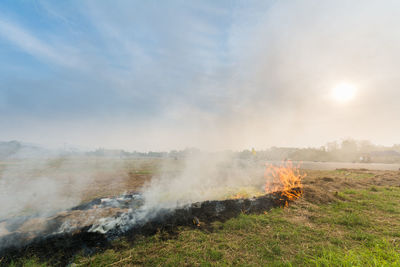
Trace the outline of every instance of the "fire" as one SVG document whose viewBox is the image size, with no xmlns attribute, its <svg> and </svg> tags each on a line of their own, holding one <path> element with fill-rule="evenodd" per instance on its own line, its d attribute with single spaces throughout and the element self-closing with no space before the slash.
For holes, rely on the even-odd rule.
<svg viewBox="0 0 400 267">
<path fill-rule="evenodd" d="M 226 195 L 224 199 L 247 199 L 273 193 L 275 195 L 279 197 L 279 198 L 285 206 L 288 206 L 288 202 L 292 201 L 302 196 L 302 179 L 307 175 L 300 172 L 299 165 L 295 166 L 291 161 L 284 161 L 280 166 L 276 166 L 267 164 L 264 176 L 266 183 L 263 191 L 259 189 L 261 188 L 253 186 L 242 187 L 239 189 L 234 187 L 232 190 L 228 190 L 229 193 Z"/>
<path fill-rule="evenodd" d="M 299 166 L 294 166 L 291 161 L 287 161 L 279 166 L 267 165 L 267 167 L 264 175 L 266 179 L 265 191 L 266 193 L 281 192 L 282 199 L 286 199 L 285 207 L 288 204 L 287 201 L 294 200 L 298 198 L 302 195 L 302 190 L 292 190 L 295 189 L 301 189 L 302 185 L 301 181 L 307 174 L 300 174 Z"/>
</svg>

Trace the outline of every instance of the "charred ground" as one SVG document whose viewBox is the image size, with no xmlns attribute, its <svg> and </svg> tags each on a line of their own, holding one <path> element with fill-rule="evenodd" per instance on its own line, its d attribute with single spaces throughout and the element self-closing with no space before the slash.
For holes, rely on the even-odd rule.
<svg viewBox="0 0 400 267">
<path fill-rule="evenodd" d="M 81 248 L 71 260 L 80 266 L 103 266 L 170 265 L 234 264 L 261 265 L 352 265 L 362 266 L 387 264 L 392 265 L 400 264 L 400 208 L 398 204 L 400 200 L 400 171 L 379 171 L 340 169 L 333 171 L 307 171 L 308 176 L 304 180 L 304 197 L 286 208 L 276 208 L 266 213 L 256 214 L 248 214 L 241 212 L 239 216 L 223 222 L 217 221 L 197 227 L 180 226 L 171 231 L 160 229 L 149 236 L 140 234 L 134 238 L 126 237 L 112 242 L 95 251 Z M 46 258 L 39 253 L 27 251 L 10 263 L 15 265 L 32 264 L 52 264 L 59 260 L 60 255 Z M 66 252 L 64 257 L 71 258 Z"/>
<path fill-rule="evenodd" d="M 211 223 L 216 221 L 223 222 L 242 213 L 260 213 L 268 211 L 275 207 L 284 207 L 293 201 L 281 194 L 281 192 L 275 192 L 267 195 L 249 199 L 231 199 L 216 201 L 208 201 L 196 203 L 186 207 L 179 208 L 172 210 L 167 209 L 161 210 L 157 210 L 155 216 L 142 222 L 127 226 L 127 229 L 122 230 L 120 226 L 114 227 L 106 233 L 93 232 L 89 231 L 92 225 L 84 225 L 75 227 L 74 231 L 58 233 L 61 226 L 64 222 L 62 217 L 58 216 L 48 222 L 43 233 L 39 233 L 34 239 L 24 242 L 26 233 L 16 232 L 0 238 L 0 242 L 9 243 L 11 246 L 2 246 L 0 253 L 5 264 L 10 263 L 27 254 L 33 255 L 44 261 L 48 261 L 53 265 L 57 265 L 61 266 L 66 265 L 71 261 L 76 252 L 82 250 L 88 253 L 92 253 L 103 250 L 110 246 L 110 241 L 123 237 L 128 239 L 133 242 L 137 236 L 150 236 L 162 231 L 166 233 L 173 234 L 179 226 L 186 226 L 211 230 Z M 96 199 L 88 203 L 72 208 L 70 212 L 75 212 L 81 210 L 85 210 L 90 212 L 92 207 L 100 205 L 101 201 Z M 290 191 L 296 194 L 301 194 L 302 188 L 294 188 Z M 121 215 L 117 213 L 112 215 L 116 218 Z M 128 214 L 133 219 L 135 214 Z M 81 216 L 88 216 L 85 212 Z M 68 220 L 72 216 L 68 215 Z M 135 201 L 134 197 L 131 201 Z"/>
</svg>

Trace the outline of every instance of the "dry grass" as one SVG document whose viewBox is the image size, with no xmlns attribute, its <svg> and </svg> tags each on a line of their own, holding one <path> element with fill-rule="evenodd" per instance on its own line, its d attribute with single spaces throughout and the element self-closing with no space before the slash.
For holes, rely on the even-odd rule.
<svg viewBox="0 0 400 267">
<path fill-rule="evenodd" d="M 117 266 L 178 266 L 238 265 L 257 266 L 263 265 L 276 266 L 302 266 L 306 265 L 325 266 L 347 266 L 400 265 L 400 208 L 398 204 L 400 200 L 400 179 L 397 172 L 338 170 L 340 171 L 308 171 L 308 177 L 305 181 L 305 196 L 287 209 L 275 209 L 268 213 L 259 215 L 243 215 L 223 223 L 216 222 L 213 226 L 213 231 L 183 228 L 178 231 L 178 235 L 166 237 L 161 234 L 148 238 L 142 238 L 132 244 L 124 240 L 117 241 L 114 248 L 93 256 L 91 266 L 106 266 L 113 263 Z M 82 256 L 75 258 L 78 264 L 86 258 Z"/>
<path fill-rule="evenodd" d="M 276 209 L 264 214 L 244 214 L 223 223 L 215 222 L 211 227 L 196 229 L 181 227 L 174 236 L 162 232 L 151 237 L 140 237 L 133 244 L 125 239 L 117 240 L 110 249 L 90 256 L 78 255 L 73 261 L 79 266 L 228 266 L 235 265 L 250 266 L 400 266 L 400 189 L 400 177 L 399 172 L 356 170 L 337 170 L 335 171 L 307 171 L 308 175 L 304 182 L 305 196 L 286 209 Z M 39 263 L 33 259 L 22 259 L 18 264 L 28 263 L 33 266 Z"/>
</svg>

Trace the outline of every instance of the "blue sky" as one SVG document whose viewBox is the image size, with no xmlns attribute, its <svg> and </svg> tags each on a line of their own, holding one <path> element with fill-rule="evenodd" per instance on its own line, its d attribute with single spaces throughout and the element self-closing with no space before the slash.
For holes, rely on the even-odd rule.
<svg viewBox="0 0 400 267">
<path fill-rule="evenodd" d="M 397 66 L 399 35 L 399 4 L 395 1 L 327 1 L 323 3 L 319 1 L 37 1 L 17 1 L 6 0 L 0 2 L 0 140 L 15 139 L 52 146 L 61 146 L 65 143 L 81 147 L 107 147 L 143 150 L 162 150 L 192 146 L 221 149 L 227 148 L 240 149 L 254 146 L 262 148 L 274 145 L 300 146 L 319 145 L 330 140 L 350 136 L 385 144 L 395 142 L 400 130 L 400 126 L 395 126 L 399 113 L 397 102 L 399 82 L 395 70 Z M 328 97 L 330 89 L 342 80 L 358 85 L 357 99 L 345 105 L 335 103 Z"/>
<path fill-rule="evenodd" d="M 151 114 L 162 108 L 163 102 L 156 96 L 167 93 L 171 96 L 180 92 L 177 80 L 186 85 L 209 68 L 216 67 L 227 63 L 225 57 L 227 37 L 224 31 L 230 22 L 229 15 L 215 6 L 206 7 L 211 10 L 201 10 L 202 6 L 189 6 L 181 3 L 160 5 L 155 2 L 130 1 L 111 3 L 104 1 L 102 6 L 95 2 L 66 2 L 60 6 L 52 3 L 34 1 L 2 2 L 1 31 L 2 35 L 1 50 L 1 77 L 10 88 L 4 90 L 8 100 L 6 112 L 27 112 L 40 116 L 70 116 L 76 114 L 85 116 L 91 113 L 128 112 Z"/>
</svg>

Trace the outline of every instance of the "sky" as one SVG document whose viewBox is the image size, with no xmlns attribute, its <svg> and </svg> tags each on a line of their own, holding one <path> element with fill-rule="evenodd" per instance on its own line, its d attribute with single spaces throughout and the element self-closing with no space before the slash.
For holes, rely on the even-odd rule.
<svg viewBox="0 0 400 267">
<path fill-rule="evenodd" d="M 367 139 L 377 144 L 389 145 L 400 142 L 400 75 L 400 1 L 373 1 L 365 0 L 343 1 L 296 0 L 268 1 L 80 1 L 2 0 L 0 4 L 0 141 L 17 140 L 53 147 L 72 146 L 91 149 L 100 147 L 142 151 L 180 149 L 195 147 L 211 150 L 256 148 L 261 149 L 273 146 L 320 146 L 329 141 L 345 138 Z M 356 90 L 350 100 L 342 101 L 332 96 L 332 90 L 344 82 Z"/>
</svg>

